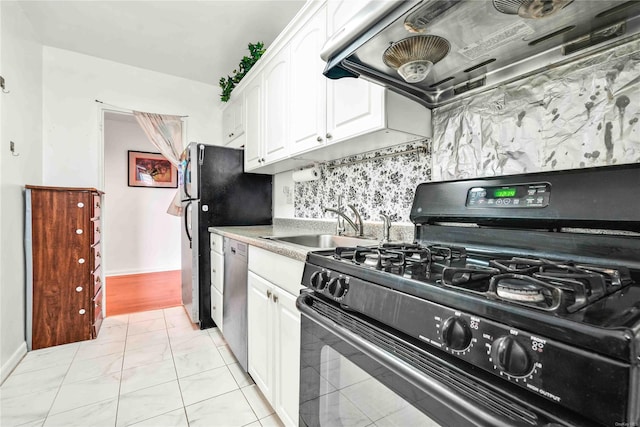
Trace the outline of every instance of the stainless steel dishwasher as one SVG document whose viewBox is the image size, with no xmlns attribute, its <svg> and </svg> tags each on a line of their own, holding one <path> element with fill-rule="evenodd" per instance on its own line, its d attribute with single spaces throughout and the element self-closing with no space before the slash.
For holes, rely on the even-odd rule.
<svg viewBox="0 0 640 427">
<path fill-rule="evenodd" d="M 247 273 L 248 269 L 247 260 L 247 244 L 225 238 L 224 247 L 224 282 L 223 305 L 223 323 L 224 337 L 236 358 L 246 372 L 248 368 L 247 333 Z"/>
</svg>

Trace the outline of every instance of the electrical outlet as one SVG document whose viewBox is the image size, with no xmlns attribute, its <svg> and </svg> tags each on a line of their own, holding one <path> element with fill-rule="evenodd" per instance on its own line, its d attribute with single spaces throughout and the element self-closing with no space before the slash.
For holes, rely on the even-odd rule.
<svg viewBox="0 0 640 427">
<path fill-rule="evenodd" d="M 285 194 L 286 200 L 286 204 L 293 204 L 293 193 L 290 187 L 288 186 L 284 186 L 283 189 L 283 193 Z"/>
</svg>

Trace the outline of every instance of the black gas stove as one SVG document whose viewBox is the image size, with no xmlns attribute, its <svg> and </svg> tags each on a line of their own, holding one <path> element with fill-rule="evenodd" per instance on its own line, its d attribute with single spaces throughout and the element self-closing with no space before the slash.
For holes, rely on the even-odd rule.
<svg viewBox="0 0 640 427">
<path fill-rule="evenodd" d="M 300 310 L 313 309 L 330 319 L 335 328 L 348 328 L 359 336 L 387 335 L 397 342 L 386 351 L 418 370 L 430 359 L 459 370 L 460 380 L 476 382 L 479 392 L 456 390 L 470 401 L 482 401 L 481 395 L 495 393 L 494 401 L 504 400 L 524 410 L 505 415 L 490 406 L 479 404 L 488 415 L 472 420 L 472 424 L 513 425 L 639 425 L 640 418 L 640 164 L 482 179 L 420 184 L 410 216 L 415 224 L 415 242 L 344 248 L 309 253 L 302 282 L 308 288 L 298 300 Z M 410 345 L 414 354 L 402 356 L 394 350 L 399 345 Z M 438 419 L 438 410 L 429 415 Z"/>
</svg>

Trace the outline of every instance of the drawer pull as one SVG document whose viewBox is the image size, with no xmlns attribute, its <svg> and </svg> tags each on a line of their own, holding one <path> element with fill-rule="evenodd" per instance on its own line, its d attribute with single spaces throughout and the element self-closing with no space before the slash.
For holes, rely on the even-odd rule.
<svg viewBox="0 0 640 427">
<path fill-rule="evenodd" d="M 76 292 L 78 292 L 78 293 L 82 291 L 83 289 L 83 287 L 81 286 L 79 286 L 75 288 Z"/>
<path fill-rule="evenodd" d="M 96 232 L 99 233 L 101 232 L 99 225 L 97 228 L 96 226 Z"/>
<path fill-rule="evenodd" d="M 272 292 L 269 290 L 268 289 L 266 293 L 268 298 L 271 298 Z"/>
<path fill-rule="evenodd" d="M 96 255 L 97 258 L 101 258 L 101 256 L 100 252 L 97 252 Z"/>
<path fill-rule="evenodd" d="M 95 205 L 97 207 L 95 208 L 100 208 L 101 206 L 99 201 L 97 201 Z"/>
<path fill-rule="evenodd" d="M 102 282 L 101 281 L 101 278 L 102 277 L 98 276 L 95 281 L 98 283 Z"/>
<path fill-rule="evenodd" d="M 84 315 L 86 312 L 86 310 L 84 309 L 80 309 L 79 312 L 80 315 Z"/>
<path fill-rule="evenodd" d="M 278 296 L 274 294 L 273 297 L 274 304 L 275 303 L 279 302 L 278 301 Z"/>
<path fill-rule="evenodd" d="M 80 258 L 78 261 L 79 264 L 83 264 L 85 263 L 85 259 L 84 258 Z"/>
<path fill-rule="evenodd" d="M 76 234 L 80 235 L 83 234 L 83 230 L 81 229 L 76 229 Z"/>
<path fill-rule="evenodd" d="M 84 207 L 84 203 L 80 202 L 78 204 L 77 202 L 77 206 L 78 208 L 82 208 Z"/>
</svg>

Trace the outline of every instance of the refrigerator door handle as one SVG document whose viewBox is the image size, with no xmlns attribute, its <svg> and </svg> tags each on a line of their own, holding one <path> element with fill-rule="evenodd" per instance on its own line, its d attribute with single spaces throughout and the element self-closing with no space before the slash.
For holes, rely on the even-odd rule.
<svg viewBox="0 0 640 427">
<path fill-rule="evenodd" d="M 192 236 L 190 230 L 190 219 L 189 214 L 190 210 L 192 207 L 192 202 L 190 201 L 185 205 L 184 210 L 184 225 L 186 234 L 189 240 L 190 248 L 192 248 Z"/>
<path fill-rule="evenodd" d="M 188 183 L 191 179 L 190 166 L 191 160 L 192 159 L 188 158 L 185 165 L 184 169 L 183 184 L 183 189 L 187 200 L 191 199 L 191 195 L 188 190 Z"/>
<path fill-rule="evenodd" d="M 199 145 L 199 149 L 198 162 L 200 166 L 202 166 L 204 162 L 205 150 L 205 146 L 203 145 Z"/>
</svg>

